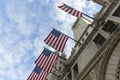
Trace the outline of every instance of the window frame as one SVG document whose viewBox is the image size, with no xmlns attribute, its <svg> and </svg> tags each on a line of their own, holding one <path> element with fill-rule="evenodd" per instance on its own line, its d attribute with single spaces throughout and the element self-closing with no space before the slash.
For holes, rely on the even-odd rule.
<svg viewBox="0 0 120 80">
<path fill-rule="evenodd" d="M 95 42 L 96 43 L 98 47 L 100 47 L 104 44 L 106 40 L 105 37 L 103 37 L 99 32 L 93 40 L 93 42 Z M 103 40 L 103 41 L 102 42 L 102 40 Z"/>
</svg>

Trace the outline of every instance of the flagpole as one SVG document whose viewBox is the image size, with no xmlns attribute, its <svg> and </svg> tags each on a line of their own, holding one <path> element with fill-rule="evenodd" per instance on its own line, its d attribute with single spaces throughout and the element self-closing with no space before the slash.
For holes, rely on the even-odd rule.
<svg viewBox="0 0 120 80">
<path fill-rule="evenodd" d="M 81 13 L 84 15 L 94 20 L 94 18 L 84 13 Z"/>
<path fill-rule="evenodd" d="M 76 11 L 79 12 L 84 15 L 92 19 L 94 19 L 94 18 L 86 14 L 81 12 L 82 11 L 78 11 L 78 10 L 71 7 L 63 3 L 63 5 L 59 7 L 57 7 L 64 11 L 69 13 L 70 14 L 77 17 L 80 17 L 75 15 Z M 62 7 L 66 7 L 64 9 L 60 8 Z M 65 9 L 68 8 L 68 10 Z M 70 12 L 67 11 L 70 10 Z M 73 15 L 73 13 L 74 13 L 74 14 Z"/>
<path fill-rule="evenodd" d="M 65 34 L 63 34 L 67 36 L 74 41 L 78 43 L 80 43 L 80 42 L 67 35 Z"/>
<path fill-rule="evenodd" d="M 67 38 L 69 38 L 74 41 L 78 43 L 80 43 L 80 42 L 69 36 L 65 34 L 60 31 L 58 32 L 60 32 L 65 35 L 69 37 Z M 56 29 L 52 27 L 54 29 L 58 31 L 57 29 Z"/>
</svg>

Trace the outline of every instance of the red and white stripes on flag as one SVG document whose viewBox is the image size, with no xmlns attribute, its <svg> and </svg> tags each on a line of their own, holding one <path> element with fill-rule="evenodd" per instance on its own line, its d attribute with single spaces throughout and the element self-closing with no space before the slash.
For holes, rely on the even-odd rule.
<svg viewBox="0 0 120 80">
<path fill-rule="evenodd" d="M 57 7 L 64 11 L 74 16 L 81 18 L 82 17 L 82 13 L 79 11 L 65 4 L 62 5 Z"/>
<path fill-rule="evenodd" d="M 41 68 L 43 70 L 49 73 L 51 72 L 55 62 L 57 60 L 58 56 L 57 54 L 53 53 L 49 50 L 45 48 L 38 58 L 37 58 L 35 62 L 37 66 Z"/>
<path fill-rule="evenodd" d="M 44 66 L 43 70 L 47 70 L 45 71 L 51 72 L 53 68 L 54 64 L 58 57 L 59 56 L 53 53 L 50 57 L 46 63 L 46 69 Z"/>
<path fill-rule="evenodd" d="M 37 66 L 36 66 L 30 75 L 27 80 L 46 80 L 46 78 L 48 74 L 48 73 L 42 70 L 42 69 Z"/>
<path fill-rule="evenodd" d="M 49 35 L 45 38 L 44 42 L 53 48 L 58 51 L 63 52 L 64 50 L 65 45 L 68 39 L 68 36 L 67 36 L 60 32 L 54 29 L 53 29 Z"/>
</svg>

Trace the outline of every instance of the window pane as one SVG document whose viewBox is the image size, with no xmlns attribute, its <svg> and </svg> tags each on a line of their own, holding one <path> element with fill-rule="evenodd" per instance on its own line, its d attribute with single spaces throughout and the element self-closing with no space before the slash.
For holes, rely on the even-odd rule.
<svg viewBox="0 0 120 80">
<path fill-rule="evenodd" d="M 71 71 L 68 75 L 68 80 L 72 80 Z"/>
<path fill-rule="evenodd" d="M 101 46 L 102 46 L 102 45 L 106 40 L 102 35 L 98 34 L 93 41 Z"/>
<path fill-rule="evenodd" d="M 105 31 L 110 33 L 110 35 L 113 31 L 114 32 L 118 25 L 115 23 L 109 20 L 104 26 L 102 29 Z"/>
<path fill-rule="evenodd" d="M 114 13 L 113 16 L 115 16 L 120 17 L 120 5 Z"/>
<path fill-rule="evenodd" d="M 79 73 L 78 69 L 78 65 L 76 63 L 74 67 L 73 66 L 73 70 L 74 78 L 76 78 L 77 77 Z"/>
</svg>

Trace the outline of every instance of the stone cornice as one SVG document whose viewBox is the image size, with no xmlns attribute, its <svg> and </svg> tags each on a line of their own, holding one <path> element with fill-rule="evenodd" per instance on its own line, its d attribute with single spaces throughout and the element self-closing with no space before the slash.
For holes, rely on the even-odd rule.
<svg viewBox="0 0 120 80">
<path fill-rule="evenodd" d="M 118 2 L 120 0 L 114 0 L 105 12 L 103 16 L 101 17 L 104 19 L 106 19 L 109 15 L 110 13 Z"/>
<path fill-rule="evenodd" d="M 98 25 L 97 24 L 103 25 L 105 21 L 105 20 L 109 15 L 110 13 L 118 2 L 120 0 L 114 0 L 104 13 L 101 12 L 103 12 L 105 8 L 102 8 L 101 10 L 95 18 L 94 22 L 92 23 L 94 24 Z M 99 22 L 99 23 L 98 24 L 98 22 Z"/>
<path fill-rule="evenodd" d="M 105 6 L 105 5 L 102 0 L 92 0 L 95 2 L 103 6 Z"/>
</svg>

